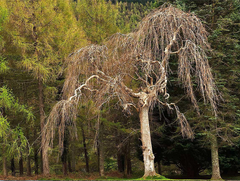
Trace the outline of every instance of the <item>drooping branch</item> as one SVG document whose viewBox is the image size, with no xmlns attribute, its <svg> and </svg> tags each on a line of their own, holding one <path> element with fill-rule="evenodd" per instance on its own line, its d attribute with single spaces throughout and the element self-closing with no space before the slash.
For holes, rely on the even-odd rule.
<svg viewBox="0 0 240 181">
<path fill-rule="evenodd" d="M 63 151 L 63 145 L 65 128 L 67 125 L 70 129 L 74 129 L 70 132 L 73 137 L 77 137 L 76 122 L 75 122 L 77 114 L 77 101 L 63 100 L 61 100 L 53 107 L 50 114 L 48 118 L 42 134 L 46 134 L 45 144 L 48 145 L 53 146 L 53 140 L 55 136 L 55 132 L 56 128 L 58 129 L 59 143 L 59 147 L 61 154 Z"/>
<path fill-rule="evenodd" d="M 141 47 L 142 52 L 141 53 L 145 60 L 146 59 L 159 60 L 166 71 L 166 75 L 168 75 L 168 66 L 171 54 L 176 54 L 178 57 L 179 68 L 178 66 L 178 74 L 180 79 L 183 83 L 185 89 L 197 111 L 199 110 L 193 89 L 192 77 L 194 76 L 193 72 L 195 72 L 196 78 L 196 82 L 200 86 L 200 91 L 204 99 L 209 101 L 216 116 L 217 109 L 216 104 L 218 100 L 217 93 L 217 89 L 214 83 L 210 67 L 208 64 L 206 52 L 210 50 L 210 46 L 207 40 L 207 33 L 200 19 L 198 19 L 194 14 L 185 13 L 180 10 L 175 8 L 172 6 L 165 5 L 162 7 L 154 11 L 143 19 L 138 30 L 137 30 L 135 35 L 139 41 L 137 47 Z"/>
<path fill-rule="evenodd" d="M 193 134 L 186 119 L 175 104 L 168 104 L 166 100 L 169 98 L 167 88 L 170 66 L 169 62 L 174 60 L 171 55 L 176 57 L 178 64 L 178 76 L 197 111 L 198 111 L 198 104 L 194 93 L 193 84 L 197 83 L 201 94 L 205 101 L 209 101 L 216 115 L 217 112 L 217 91 L 208 61 L 206 52 L 210 51 L 210 46 L 207 41 L 207 33 L 201 21 L 195 15 L 184 12 L 171 6 L 164 6 L 154 11 L 144 18 L 136 31 L 126 35 L 118 33 L 109 38 L 101 45 L 92 45 L 85 47 L 70 55 L 66 63 L 67 67 L 66 79 L 63 88 L 63 100 L 56 105 L 50 115 L 48 121 L 48 126 L 53 125 L 46 129 L 52 130 L 60 125 L 62 131 L 64 119 L 73 120 L 77 111 L 76 106 L 79 102 L 79 98 L 84 94 L 88 97 L 88 91 L 97 91 L 91 96 L 95 101 L 97 106 L 101 106 L 105 103 L 109 102 L 111 98 L 117 98 L 120 105 L 126 110 L 131 106 L 138 108 L 140 106 L 146 106 L 153 107 L 156 102 L 160 102 L 164 105 L 175 110 L 181 127 L 183 136 L 192 138 Z M 53 140 L 54 132 L 50 130 L 49 137 Z M 163 100 L 158 99 L 162 94 Z M 67 116 L 59 116 L 62 114 Z M 64 112 L 60 111 L 62 108 Z M 70 111 L 70 113 L 65 112 Z"/>
</svg>

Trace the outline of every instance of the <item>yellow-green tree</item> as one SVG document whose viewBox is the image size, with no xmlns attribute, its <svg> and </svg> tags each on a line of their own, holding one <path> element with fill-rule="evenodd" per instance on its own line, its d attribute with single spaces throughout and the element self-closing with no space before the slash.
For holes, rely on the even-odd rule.
<svg viewBox="0 0 240 181">
<path fill-rule="evenodd" d="M 118 31 L 117 23 L 118 7 L 117 9 L 118 4 L 115 5 L 110 2 L 112 1 L 100 0 L 78 0 L 75 5 L 75 10 L 76 16 L 79 21 L 79 25 L 83 28 L 86 34 L 88 39 L 93 43 L 99 43 L 106 38 L 115 33 Z"/>
<path fill-rule="evenodd" d="M 10 61 L 17 64 L 21 68 L 31 73 L 34 78 L 38 80 L 38 86 L 39 100 L 38 104 L 39 110 L 39 117 L 41 126 L 41 130 L 43 130 L 45 122 L 44 103 L 44 86 L 50 81 L 54 81 L 58 74 L 60 65 L 61 65 L 65 57 L 77 47 L 80 47 L 85 44 L 84 33 L 77 25 L 77 21 L 73 13 L 71 4 L 69 0 L 24 0 L 26 1 L 19 0 L 13 1 L 1 0 L 0 6 L 8 9 L 8 21 L 4 23 L 1 33 L 5 41 L 5 55 L 16 55 L 7 57 L 14 57 Z M 43 174 L 49 174 L 49 166 L 47 152 L 48 146 L 43 144 L 46 137 L 42 136 L 41 140 Z"/>
</svg>

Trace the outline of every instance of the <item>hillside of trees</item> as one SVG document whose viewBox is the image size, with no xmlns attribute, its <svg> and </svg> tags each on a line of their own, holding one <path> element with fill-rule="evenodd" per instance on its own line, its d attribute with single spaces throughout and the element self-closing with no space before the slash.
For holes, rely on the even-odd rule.
<svg viewBox="0 0 240 181">
<path fill-rule="evenodd" d="M 0 0 L 0 151 L 0 180 L 75 179 L 111 179 L 122 178 L 135 179 L 139 178 L 148 179 L 184 178 L 189 179 L 240 179 L 240 44 L 240 4 L 239 0 L 125 0 L 18 0 L 14 1 Z"/>
</svg>

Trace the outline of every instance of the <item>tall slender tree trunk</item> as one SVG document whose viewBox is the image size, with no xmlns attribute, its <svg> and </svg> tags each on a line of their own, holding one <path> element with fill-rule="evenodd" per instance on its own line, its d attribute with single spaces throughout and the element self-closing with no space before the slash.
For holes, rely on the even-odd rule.
<svg viewBox="0 0 240 181">
<path fill-rule="evenodd" d="M 144 169 L 144 175 L 143 177 L 151 176 L 155 176 L 156 174 L 154 164 L 154 158 L 155 158 L 153 154 L 152 147 L 151 138 L 149 122 L 149 117 L 148 113 L 149 111 L 149 107 L 147 106 L 142 106 L 144 107 L 140 107 L 139 112 L 140 121 L 141 129 L 142 151 L 143 150 Z"/>
<path fill-rule="evenodd" d="M 3 137 L 2 142 L 2 149 L 3 153 L 2 151 L 3 155 L 2 153 L 3 168 L 3 174 L 4 176 L 8 176 L 7 165 L 7 159 L 5 155 L 6 155 L 5 141 Z M 6 115 L 5 111 L 5 107 L 3 107 L 2 110 L 2 116 L 5 117 Z"/>
<path fill-rule="evenodd" d="M 27 176 L 31 176 L 31 159 L 29 154 L 27 157 Z M 29 129 L 27 129 L 27 135 L 26 136 L 29 141 Z M 28 149 L 30 149 L 29 147 Z"/>
<path fill-rule="evenodd" d="M 122 136 L 120 132 L 119 134 L 117 130 L 115 133 L 116 142 L 116 146 L 118 149 L 117 153 L 117 157 L 118 171 L 120 172 L 124 172 L 124 156 L 121 146 L 119 149 L 119 145 L 121 142 Z"/>
<path fill-rule="evenodd" d="M 31 160 L 30 155 L 28 155 L 27 160 L 27 176 L 31 176 Z"/>
<path fill-rule="evenodd" d="M 126 178 L 128 174 L 127 173 L 127 160 L 126 149 L 125 150 L 124 163 L 124 177 Z M 126 146 L 124 147 L 126 148 Z"/>
<path fill-rule="evenodd" d="M 68 174 L 67 163 L 68 149 L 68 130 L 65 130 L 64 137 L 63 147 L 64 147 L 63 153 L 61 157 L 62 161 L 62 166 L 63 174 L 66 175 Z"/>
<path fill-rule="evenodd" d="M 104 152 L 103 148 L 104 150 L 103 143 L 103 124 L 99 124 L 99 131 L 98 146 L 98 158 L 99 168 L 99 172 L 100 176 L 104 176 Z"/>
<path fill-rule="evenodd" d="M 45 136 L 46 135 L 42 134 L 41 141 L 41 147 L 42 159 L 42 163 L 43 175 L 48 175 L 50 171 L 49 170 L 48 152 L 48 145 L 46 145 L 45 140 Z M 44 105 L 43 92 L 43 83 L 41 79 L 41 76 L 39 76 L 39 105 L 40 117 L 41 131 L 42 133 L 45 125 Z"/>
<path fill-rule="evenodd" d="M 71 160 L 72 162 L 72 171 L 75 172 L 76 170 L 76 165 L 75 152 L 75 147 L 76 146 L 72 145 L 72 150 L 71 148 L 72 152 Z"/>
<path fill-rule="evenodd" d="M 38 175 L 39 171 L 38 173 L 39 168 L 38 161 L 38 151 L 36 147 L 34 149 L 34 156 L 35 170 L 35 175 Z"/>
<path fill-rule="evenodd" d="M 71 160 L 70 153 L 68 155 L 68 170 L 70 173 L 73 172 L 71 164 Z"/>
<path fill-rule="evenodd" d="M 68 175 L 68 173 L 67 162 L 66 161 L 62 163 L 63 165 L 63 173 L 64 175 Z"/>
<path fill-rule="evenodd" d="M 218 152 L 218 146 L 217 139 L 216 135 L 213 135 L 211 138 L 211 153 L 212 159 L 211 157 L 212 161 L 212 178 L 210 179 L 215 180 L 220 180 L 222 179 L 220 173 L 219 159 Z"/>
<path fill-rule="evenodd" d="M 3 152 L 2 156 L 3 164 L 3 174 L 4 176 L 8 176 L 7 163 L 7 159 L 5 155 L 6 153 L 5 144 L 3 140 L 2 152 L 3 150 L 2 154 Z"/>
<path fill-rule="evenodd" d="M 118 151 L 117 155 L 118 169 L 119 172 L 124 172 L 124 156 L 121 151 Z"/>
<path fill-rule="evenodd" d="M 127 155 L 126 153 L 127 157 L 127 174 L 130 175 L 132 174 L 132 170 L 131 159 L 131 152 L 130 145 L 131 141 L 130 143 L 130 137 L 127 144 Z"/>
<path fill-rule="evenodd" d="M 159 159 L 157 163 L 158 165 L 158 174 L 161 174 L 161 161 Z"/>
<path fill-rule="evenodd" d="M 12 176 L 15 176 L 16 172 L 15 169 L 14 156 L 11 160 L 11 168 Z"/>
<path fill-rule="evenodd" d="M 19 170 L 20 176 L 23 176 L 23 163 L 22 154 L 21 152 L 21 156 L 19 160 Z"/>
<path fill-rule="evenodd" d="M 128 140 L 124 147 L 124 175 L 126 178 L 129 174 L 130 176 L 132 172 L 131 168 L 131 164 L 130 149 L 130 139 L 128 139 Z"/>
<path fill-rule="evenodd" d="M 82 124 L 81 127 L 83 140 L 84 150 L 85 156 L 86 168 L 86 172 L 90 173 L 89 172 L 89 161 L 87 149 L 86 140 L 84 131 L 83 126 Z"/>
</svg>

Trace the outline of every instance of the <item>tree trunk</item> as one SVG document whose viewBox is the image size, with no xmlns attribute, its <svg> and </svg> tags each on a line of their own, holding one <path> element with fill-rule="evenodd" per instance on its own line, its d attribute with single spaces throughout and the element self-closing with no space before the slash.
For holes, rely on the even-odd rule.
<svg viewBox="0 0 240 181">
<path fill-rule="evenodd" d="M 4 176 L 8 176 L 7 165 L 7 159 L 5 155 L 6 155 L 5 141 L 3 136 L 2 143 L 2 149 L 3 153 L 2 151 L 3 155 L 2 153 L 3 167 L 3 174 Z M 5 107 L 2 107 L 2 116 L 5 117 L 6 115 L 5 111 Z"/>
<path fill-rule="evenodd" d="M 15 176 L 16 172 L 15 169 L 14 156 L 11 160 L 11 168 L 12 176 Z"/>
<path fill-rule="evenodd" d="M 76 165 L 75 152 L 75 147 L 73 144 L 72 149 L 72 154 L 71 158 L 72 162 L 72 171 L 75 172 L 76 170 Z"/>
<path fill-rule="evenodd" d="M 3 150 L 2 158 L 3 162 L 3 174 L 4 176 L 8 176 L 7 165 L 7 159 L 5 155 L 6 154 L 5 145 L 3 141 L 2 151 Z"/>
<path fill-rule="evenodd" d="M 118 170 L 120 172 L 124 172 L 124 155 L 120 152 L 122 151 L 118 151 L 117 156 Z"/>
<path fill-rule="evenodd" d="M 63 174 L 66 176 L 68 174 L 67 167 L 67 162 L 63 162 L 62 165 L 63 163 Z"/>
<path fill-rule="evenodd" d="M 149 121 L 149 115 L 148 117 L 149 107 L 147 106 L 142 106 L 144 107 L 140 107 L 139 113 L 141 129 L 141 137 L 143 154 L 144 166 L 144 178 L 150 176 L 155 176 L 156 174 L 154 164 L 154 158 L 155 158 L 152 151 L 152 147 L 150 130 Z"/>
<path fill-rule="evenodd" d="M 127 178 L 127 156 L 126 151 L 126 147 L 125 145 L 125 150 L 124 163 L 124 178 Z"/>
<path fill-rule="evenodd" d="M 127 175 L 131 175 L 132 173 L 131 157 L 130 140 L 130 137 L 127 144 L 127 147 L 126 151 L 127 151 L 126 155 L 127 159 L 126 158 L 127 164 L 127 169 L 126 167 L 127 171 Z"/>
<path fill-rule="evenodd" d="M 30 155 L 28 155 L 27 160 L 27 176 L 31 176 L 31 160 Z"/>
<path fill-rule="evenodd" d="M 68 156 L 68 169 L 70 173 L 73 172 L 71 164 L 71 158 L 69 153 Z"/>
<path fill-rule="evenodd" d="M 220 173 L 219 161 L 218 150 L 218 146 L 217 139 L 216 135 L 213 135 L 211 139 L 211 153 L 212 159 L 211 157 L 212 161 L 212 178 L 210 179 L 215 180 L 220 180 L 222 179 Z"/>
<path fill-rule="evenodd" d="M 23 165 L 22 152 L 21 155 L 19 162 L 19 170 L 20 176 L 23 176 Z"/>
<path fill-rule="evenodd" d="M 103 125 L 101 124 L 99 124 L 99 131 L 98 146 L 98 157 L 99 163 L 98 161 L 99 165 L 99 172 L 100 176 L 104 176 L 104 158 L 103 143 Z"/>
<path fill-rule="evenodd" d="M 161 174 L 161 161 L 159 159 L 157 163 L 158 165 L 158 174 Z"/>
<path fill-rule="evenodd" d="M 63 174 L 66 175 L 68 174 L 67 165 L 68 148 L 68 130 L 65 130 L 64 136 L 63 149 L 64 149 L 61 157 L 62 161 L 62 166 Z"/>
<path fill-rule="evenodd" d="M 45 140 L 45 136 L 46 135 L 42 134 L 41 141 L 41 145 L 42 159 L 42 163 L 43 175 L 48 175 L 49 173 L 49 169 L 48 152 L 48 145 L 46 145 Z M 39 81 L 39 106 L 40 116 L 41 132 L 42 133 L 44 128 L 45 122 L 44 108 L 43 91 L 43 83 L 40 76 Z"/>
<path fill-rule="evenodd" d="M 86 168 L 86 172 L 90 173 L 89 172 L 89 161 L 87 149 L 85 136 L 83 126 L 81 126 L 83 140 L 84 150 L 85 156 Z"/>
<path fill-rule="evenodd" d="M 38 171 L 39 166 L 38 165 L 38 151 L 36 147 L 34 150 L 34 155 L 35 169 L 35 175 L 38 175 L 39 172 Z"/>
<path fill-rule="evenodd" d="M 27 176 L 31 176 L 31 159 L 29 154 L 27 157 Z M 27 135 L 26 136 L 29 141 L 29 129 L 27 129 Z M 30 149 L 29 146 L 28 149 Z"/>
<path fill-rule="evenodd" d="M 120 147 L 119 148 L 122 138 L 122 136 L 120 132 L 119 134 L 117 130 L 115 133 L 116 143 L 116 147 L 118 148 L 117 153 L 117 157 L 118 171 L 120 172 L 124 172 L 124 156 L 123 151 L 122 149 L 124 148 Z"/>
</svg>

